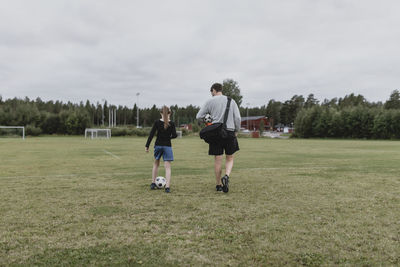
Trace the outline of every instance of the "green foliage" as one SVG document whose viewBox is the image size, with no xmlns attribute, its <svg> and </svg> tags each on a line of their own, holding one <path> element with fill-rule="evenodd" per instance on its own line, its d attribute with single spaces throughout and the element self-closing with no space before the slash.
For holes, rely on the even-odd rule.
<svg viewBox="0 0 400 267">
<path fill-rule="evenodd" d="M 142 136 L 140 137 L 148 136 L 150 132 L 151 128 L 147 127 L 143 128 L 133 128 L 131 132 L 131 135 L 134 136 Z"/>
<path fill-rule="evenodd" d="M 400 126 L 399 117 L 400 111 L 395 110 L 395 104 L 398 97 L 398 92 L 394 91 L 390 99 L 385 105 L 386 110 L 382 109 L 382 104 L 378 103 L 368 103 L 363 96 L 351 94 L 339 99 L 326 100 L 320 105 L 314 102 L 312 94 L 309 96 L 303 109 L 298 113 L 295 122 L 295 136 L 307 138 L 314 137 L 356 138 L 368 139 L 375 138 L 383 139 L 400 138 Z M 289 110 L 289 102 L 285 110 Z"/>
<path fill-rule="evenodd" d="M 201 128 L 201 126 L 200 126 L 198 121 L 196 120 L 192 122 L 192 131 L 196 133 L 199 132 L 200 132 Z"/>
<path fill-rule="evenodd" d="M 112 128 L 112 136 L 148 136 L 150 132 L 151 128 L 148 127 L 144 128 L 123 127 L 115 127 L 117 128 Z"/>
<path fill-rule="evenodd" d="M 400 134 L 399 130 L 400 126 L 400 110 L 383 110 L 375 117 L 374 122 L 373 133 L 374 137 L 380 139 L 384 139 L 399 138 Z"/>
<path fill-rule="evenodd" d="M 53 134 L 57 133 L 61 125 L 60 124 L 60 117 L 56 114 L 51 113 L 47 112 L 42 112 L 41 114 L 41 118 L 40 127 L 43 131 L 44 132 L 48 134 Z"/>
<path fill-rule="evenodd" d="M 360 95 L 354 95 L 354 93 L 349 94 L 351 95 L 346 95 L 344 98 L 340 98 L 338 101 L 338 106 L 341 108 L 345 108 L 354 107 L 362 105 L 363 106 L 368 105 L 368 103 L 364 96 Z"/>
<path fill-rule="evenodd" d="M 33 126 L 35 125 L 28 125 L 25 130 L 26 130 L 26 135 L 33 136 L 39 136 L 42 132 L 42 130 L 38 127 Z"/>
<path fill-rule="evenodd" d="M 400 110 L 386 110 L 374 108 L 370 108 L 360 105 L 359 106 L 347 108 L 339 111 L 334 108 L 315 106 L 313 108 L 301 110 L 296 118 L 295 125 L 296 136 L 305 138 L 316 137 L 356 138 L 367 139 L 377 138 L 382 139 L 400 138 Z"/>
<path fill-rule="evenodd" d="M 259 125 L 259 129 L 260 135 L 262 134 L 265 129 L 265 125 L 264 120 L 261 120 Z"/>
<path fill-rule="evenodd" d="M 347 138 L 400 138 L 398 112 L 400 108 L 400 94 L 399 90 L 394 90 L 385 104 L 381 102 L 369 103 L 362 95 L 349 94 L 342 98 L 326 99 L 320 104 L 313 94 L 309 94 L 306 101 L 302 95 L 295 95 L 289 100 L 282 102 L 271 100 L 265 105 L 258 107 L 239 107 L 242 117 L 263 115 L 268 117 L 269 121 L 273 126 L 279 123 L 290 126 L 295 122 L 297 136 Z M 131 108 L 120 106 L 110 105 L 107 101 L 93 104 L 88 101 L 77 104 L 69 102 L 65 103 L 58 101 L 42 101 L 39 97 L 32 101 L 27 97 L 23 99 L 0 99 L 0 125 L 9 126 L 28 126 L 40 129 L 42 134 L 82 134 L 85 128 L 92 127 L 108 127 L 110 109 L 117 111 L 117 126 L 126 127 L 126 130 L 115 130 L 116 135 L 127 135 L 142 136 L 146 135 L 146 130 L 132 130 L 131 126 L 136 126 L 137 104 Z M 175 105 L 170 107 L 172 112 L 171 118 L 178 126 L 184 124 L 193 124 L 193 132 L 197 132 L 201 129 L 194 123 L 199 107 L 194 106 L 180 107 Z M 151 108 L 143 108 L 139 110 L 139 125 L 143 127 L 151 127 L 155 120 L 160 119 L 159 108 L 154 104 Z M 238 83 L 230 78 L 223 81 L 224 94 L 232 97 L 240 106 L 242 99 Z M 34 129 L 35 133 L 40 132 Z"/>
<path fill-rule="evenodd" d="M 225 79 L 222 84 L 223 90 L 223 94 L 232 98 L 237 104 L 239 106 L 241 105 L 243 96 L 241 94 L 239 86 L 237 82 L 232 79 Z"/>
<path fill-rule="evenodd" d="M 321 103 L 321 106 L 333 108 L 336 108 L 337 106 L 338 99 L 336 98 L 332 98 L 331 100 L 327 99 L 323 99 L 325 100 Z"/>
<path fill-rule="evenodd" d="M 307 98 L 306 102 L 304 104 L 304 108 L 310 108 L 316 105 L 318 105 L 318 101 L 319 102 L 316 98 L 315 100 L 314 94 L 309 94 L 309 96 Z"/>
<path fill-rule="evenodd" d="M 3 108 L 0 107 L 0 125 L 8 125 L 8 123 L 7 122 L 11 120 L 8 118 L 10 114 L 11 113 L 6 113 Z"/>
<path fill-rule="evenodd" d="M 117 110 L 117 125 L 125 127 L 131 126 L 137 124 L 137 105 L 135 104 L 133 108 L 111 105 L 108 102 L 92 104 L 88 101 L 85 103 L 74 104 L 70 102 L 66 103 L 49 101 L 45 102 L 38 98 L 32 101 L 27 98 L 23 99 L 14 98 L 0 101 L 0 125 L 11 126 L 23 126 L 30 125 L 33 127 L 40 128 L 43 134 L 82 134 L 85 128 L 90 127 L 107 127 L 109 119 L 109 109 Z M 191 123 L 195 118 L 199 108 L 192 105 L 185 107 L 179 107 L 176 105 L 171 107 L 172 111 L 172 118 L 177 125 L 182 124 Z M 159 108 L 154 105 L 150 108 L 144 108 L 139 110 L 140 126 L 145 127 L 152 126 L 153 123 L 160 118 Z M 130 129 L 126 135 L 134 135 L 141 136 L 145 135 L 147 131 Z M 125 134 L 122 131 L 121 135 Z"/>
<path fill-rule="evenodd" d="M 281 122 L 282 123 L 286 125 L 291 125 L 294 121 L 297 115 L 302 109 L 304 106 L 304 97 L 301 95 L 295 95 L 289 100 L 284 102 L 281 108 L 281 112 L 280 116 Z"/>
<path fill-rule="evenodd" d="M 12 128 L 10 129 L 0 128 L 0 137 L 21 137 L 22 135 L 22 129 L 18 129 Z"/>
<path fill-rule="evenodd" d="M 272 100 L 269 101 L 269 102 L 266 109 L 266 115 L 269 120 L 271 127 L 273 127 L 281 122 L 281 113 L 282 103 L 278 101 Z"/>
<path fill-rule="evenodd" d="M 85 129 L 90 127 L 90 120 L 89 115 L 85 112 L 71 112 L 68 117 L 66 121 L 66 126 L 68 135 L 69 134 L 76 134 L 76 135 L 84 133 Z"/>
<path fill-rule="evenodd" d="M 187 129 L 183 128 L 179 129 L 182 131 L 182 136 L 185 136 L 189 135 L 189 131 Z"/>
<path fill-rule="evenodd" d="M 131 132 L 128 128 L 122 127 L 118 127 L 116 128 L 112 128 L 111 133 L 112 136 L 125 136 L 129 135 L 130 131 Z"/>
<path fill-rule="evenodd" d="M 349 123 L 350 127 L 349 132 L 349 136 L 353 138 L 372 138 L 372 134 L 374 117 L 376 112 L 375 110 L 365 107 L 361 106 L 357 106 L 359 107 L 352 108 L 350 114 L 350 121 Z"/>
<path fill-rule="evenodd" d="M 30 104 L 24 105 L 18 105 L 15 110 L 14 118 L 15 124 L 26 125 L 30 124 L 35 125 L 40 121 L 40 114 L 38 109 L 36 106 L 29 103 Z"/>
<path fill-rule="evenodd" d="M 384 106 L 386 110 L 387 109 L 400 109 L 400 92 L 398 90 L 394 90 L 390 96 L 390 97 L 389 101 L 388 99 Z"/>
<path fill-rule="evenodd" d="M 297 116 L 294 124 L 296 128 L 296 132 L 297 136 L 304 138 L 309 138 L 315 136 L 319 136 L 320 134 L 318 130 L 317 126 L 320 125 L 319 121 L 321 112 L 321 108 L 318 106 L 316 106 L 310 109 L 302 109 Z"/>
</svg>

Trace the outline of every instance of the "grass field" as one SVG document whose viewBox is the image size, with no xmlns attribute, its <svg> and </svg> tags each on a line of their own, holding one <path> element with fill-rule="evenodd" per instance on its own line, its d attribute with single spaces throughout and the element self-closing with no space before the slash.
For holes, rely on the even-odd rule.
<svg viewBox="0 0 400 267">
<path fill-rule="evenodd" d="M 172 194 L 166 194 L 162 190 L 150 191 L 149 186 L 153 156 L 144 152 L 145 138 L 113 138 L 109 140 L 86 140 L 81 137 L 43 137 L 25 139 L 0 139 L 0 265 L 103 265 L 186 266 L 215 265 L 248 266 L 282 265 L 297 266 L 355 265 L 359 266 L 400 265 L 400 141 L 313 140 L 239 139 L 241 150 L 236 156 L 229 194 L 216 193 L 213 172 L 213 158 L 208 156 L 206 144 L 197 138 L 189 137 L 173 141 L 175 160 L 172 167 Z"/>
</svg>

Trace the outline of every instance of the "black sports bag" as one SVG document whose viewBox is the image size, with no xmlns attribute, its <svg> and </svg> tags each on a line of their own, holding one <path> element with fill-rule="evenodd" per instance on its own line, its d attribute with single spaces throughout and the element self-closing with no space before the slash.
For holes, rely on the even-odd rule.
<svg viewBox="0 0 400 267">
<path fill-rule="evenodd" d="M 224 116 L 224 122 L 222 123 L 215 123 L 208 126 L 207 126 L 200 131 L 200 138 L 204 140 L 207 143 L 211 143 L 220 141 L 221 139 L 225 139 L 229 136 L 228 131 L 226 127 L 226 123 L 230 106 L 231 100 L 229 96 Z"/>
</svg>

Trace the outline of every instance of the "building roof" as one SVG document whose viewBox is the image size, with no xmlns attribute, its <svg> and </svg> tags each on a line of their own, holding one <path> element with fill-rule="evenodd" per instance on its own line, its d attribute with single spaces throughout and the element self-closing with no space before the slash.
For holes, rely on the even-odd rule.
<svg viewBox="0 0 400 267">
<path fill-rule="evenodd" d="M 267 118 L 264 116 L 251 116 L 247 117 L 241 117 L 241 121 L 254 120 L 262 119 L 263 118 Z"/>
</svg>

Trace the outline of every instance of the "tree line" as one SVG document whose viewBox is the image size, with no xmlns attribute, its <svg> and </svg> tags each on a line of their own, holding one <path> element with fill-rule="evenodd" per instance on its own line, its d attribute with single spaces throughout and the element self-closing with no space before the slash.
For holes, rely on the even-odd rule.
<svg viewBox="0 0 400 267">
<path fill-rule="evenodd" d="M 109 127 L 110 114 L 110 110 L 116 111 L 116 125 L 120 127 L 132 127 L 139 125 L 144 128 L 151 127 L 154 121 L 160 118 L 160 107 L 154 105 L 150 108 L 139 108 L 139 122 L 137 118 L 138 107 L 135 103 L 133 107 L 109 104 L 108 101 L 92 103 L 88 100 L 78 104 L 70 102 L 65 103 L 61 101 L 44 101 L 39 97 L 33 100 L 26 97 L 23 99 L 16 98 L 3 100 L 0 94 L 0 126 L 25 126 L 27 135 L 52 134 L 63 134 L 76 135 L 84 133 L 85 128 L 99 127 Z M 193 124 L 195 130 L 200 130 L 195 117 L 200 108 L 193 105 L 189 105 L 185 107 L 180 107 L 177 105 L 170 106 L 172 113 L 172 119 L 177 125 L 188 124 Z M 242 98 L 239 87 L 237 82 L 231 79 L 225 79 L 223 82 L 223 89 L 225 94 L 232 97 L 240 105 Z M 135 134 L 139 135 L 143 135 L 147 133 L 146 131 L 136 131 Z M 117 129 L 115 129 L 115 133 L 124 133 Z"/>
<path fill-rule="evenodd" d="M 231 79 L 226 79 L 223 83 L 224 94 L 230 96 L 238 103 L 240 111 L 242 117 L 251 116 L 267 116 L 271 126 L 275 127 L 279 125 L 294 126 L 295 130 L 295 136 L 306 138 L 313 137 L 358 138 L 400 138 L 400 94 L 398 90 L 393 91 L 386 103 L 378 102 L 368 102 L 364 96 L 351 94 L 341 98 L 326 99 L 320 103 L 311 93 L 305 98 L 301 95 L 295 95 L 290 99 L 283 102 L 270 100 L 267 105 L 252 108 L 242 106 L 242 96 L 237 82 Z M 0 126 L 25 126 L 27 135 L 52 134 L 67 134 L 74 135 L 83 134 L 85 128 L 100 127 L 109 127 L 109 110 L 116 110 L 117 115 L 116 122 L 117 126 L 134 128 L 138 124 L 142 127 L 151 127 L 154 121 L 160 118 L 159 108 L 155 104 L 150 108 L 139 108 L 139 123 L 137 119 L 138 108 L 136 104 L 132 107 L 110 104 L 106 101 L 102 103 L 93 103 L 89 101 L 77 103 L 54 101 L 44 101 L 39 98 L 32 100 L 28 98 L 20 99 L 16 98 L 3 100 L 0 95 Z M 199 107 L 192 105 L 184 107 L 174 105 L 170 107 L 172 112 L 172 119 L 177 125 L 192 124 L 194 131 L 198 131 L 201 127 L 195 119 Z M 145 131 L 137 134 L 146 135 Z"/>
<path fill-rule="evenodd" d="M 266 113 L 272 125 L 279 123 L 286 125 L 293 125 L 295 129 L 294 135 L 303 138 L 319 137 L 379 139 L 396 139 L 400 138 L 400 94 L 398 90 L 394 90 L 391 94 L 389 99 L 385 103 L 379 102 L 368 102 L 363 95 L 350 94 L 342 98 L 325 99 L 322 103 L 315 99 L 312 93 L 305 99 L 301 96 L 296 95 L 289 100 L 283 103 L 273 100 L 269 101 Z"/>
<path fill-rule="evenodd" d="M 385 103 L 370 103 L 366 101 L 364 97 L 351 95 L 345 99 L 337 102 L 333 101 L 314 105 L 304 108 L 297 115 L 294 123 L 295 127 L 295 135 L 302 138 L 319 137 L 350 138 L 377 139 L 400 139 L 400 95 L 398 90 L 394 90 L 390 97 Z"/>
<path fill-rule="evenodd" d="M 252 116 L 264 115 L 268 118 L 271 128 L 275 128 L 279 126 L 285 126 L 294 127 L 294 137 L 309 138 L 315 137 L 320 138 L 330 137 L 333 138 L 353 138 L 376 139 L 400 139 L 400 94 L 399 90 L 394 90 L 386 102 L 369 102 L 363 95 L 356 95 L 353 93 L 340 98 L 325 99 L 321 102 L 314 97 L 314 94 L 309 94 L 306 98 L 301 95 L 295 95 L 290 99 L 282 102 L 271 99 L 266 106 L 248 109 L 241 107 L 241 114 Z"/>
<path fill-rule="evenodd" d="M 64 134 L 75 135 L 84 133 L 85 128 L 98 127 L 109 127 L 110 110 L 116 110 L 116 126 L 135 126 L 138 124 L 137 117 L 137 104 L 132 107 L 111 105 L 106 101 L 103 103 L 91 103 L 88 99 L 85 103 L 81 102 L 78 104 L 69 102 L 65 103 L 61 101 L 44 101 L 39 98 L 32 100 L 28 98 L 20 99 L 16 98 L 3 100 L 0 95 L 0 126 L 25 126 L 28 135 L 51 134 Z M 199 109 L 198 107 L 191 105 L 184 107 L 179 107 L 176 105 L 170 107 L 173 112 L 173 119 L 180 124 L 192 123 Z M 160 118 L 160 109 L 154 105 L 150 108 L 143 108 L 139 109 L 139 125 L 142 127 L 151 127 L 154 121 Z"/>
</svg>

